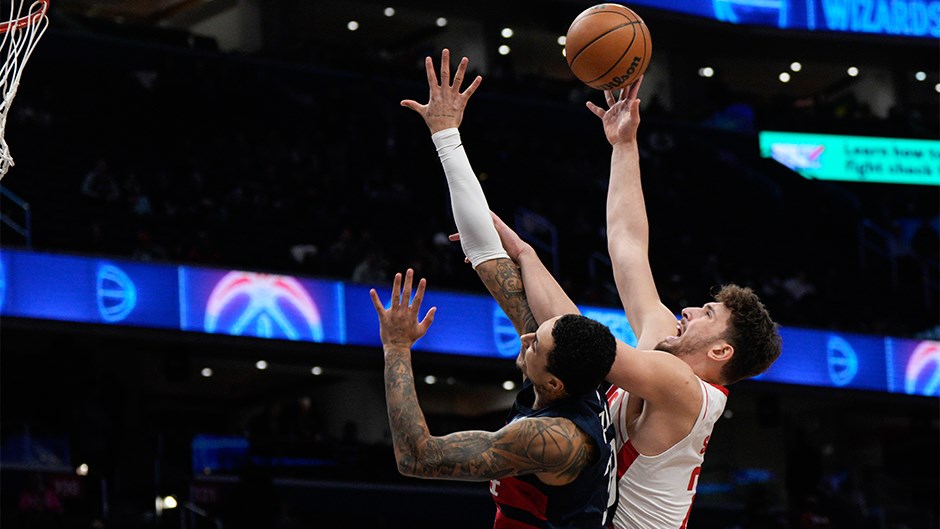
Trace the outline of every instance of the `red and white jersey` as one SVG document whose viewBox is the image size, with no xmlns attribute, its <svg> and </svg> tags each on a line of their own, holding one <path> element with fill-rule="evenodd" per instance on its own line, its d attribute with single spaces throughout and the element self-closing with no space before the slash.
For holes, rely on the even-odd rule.
<svg viewBox="0 0 940 529">
<path fill-rule="evenodd" d="M 630 396 L 628 392 L 615 386 L 608 389 L 607 396 L 611 414 L 617 435 L 616 439 L 619 499 L 613 522 L 615 529 L 685 529 L 697 486 L 701 465 L 714 424 L 722 414 L 727 400 L 728 391 L 724 387 L 710 384 L 700 380 L 703 394 L 702 408 L 690 434 L 658 456 L 641 456 L 631 443 L 627 430 L 626 404 Z"/>
</svg>

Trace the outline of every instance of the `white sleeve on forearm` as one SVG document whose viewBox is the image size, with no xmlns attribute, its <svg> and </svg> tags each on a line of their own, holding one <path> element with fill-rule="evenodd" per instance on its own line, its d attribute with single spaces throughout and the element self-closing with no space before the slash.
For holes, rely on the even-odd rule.
<svg viewBox="0 0 940 529">
<path fill-rule="evenodd" d="M 446 176 L 450 193 L 452 209 L 456 225 L 460 235 L 461 247 L 474 269 L 483 262 L 501 257 L 508 258 L 495 228 L 487 202 L 481 186 L 473 170 L 463 147 L 458 128 L 449 128 L 433 133 L 432 139 L 436 148 Z"/>
</svg>

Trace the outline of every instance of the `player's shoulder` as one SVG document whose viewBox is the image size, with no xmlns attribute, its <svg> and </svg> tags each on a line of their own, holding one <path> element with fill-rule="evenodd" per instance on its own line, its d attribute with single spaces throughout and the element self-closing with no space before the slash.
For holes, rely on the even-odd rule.
<svg viewBox="0 0 940 529">
<path fill-rule="evenodd" d="M 592 436 L 573 420 L 567 417 L 553 416 L 551 417 L 528 417 L 517 420 L 503 428 L 500 442 L 505 446 L 513 446 L 524 450 L 529 454 L 538 454 L 548 462 L 553 461 L 559 464 L 572 458 L 573 454 L 586 451 L 592 454 L 596 447 Z"/>
</svg>

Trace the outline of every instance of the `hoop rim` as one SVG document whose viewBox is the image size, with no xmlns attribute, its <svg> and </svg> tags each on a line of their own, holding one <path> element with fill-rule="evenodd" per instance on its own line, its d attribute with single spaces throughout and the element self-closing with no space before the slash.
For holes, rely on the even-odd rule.
<svg viewBox="0 0 940 529">
<path fill-rule="evenodd" d="M 49 0 L 35 0 L 30 6 L 30 10 L 26 15 L 16 19 L 0 23 L 0 34 L 5 33 L 14 28 L 21 29 L 35 23 L 39 19 L 46 15 L 49 5 Z M 41 6 L 39 10 L 34 12 L 33 8 L 37 3 Z"/>
</svg>

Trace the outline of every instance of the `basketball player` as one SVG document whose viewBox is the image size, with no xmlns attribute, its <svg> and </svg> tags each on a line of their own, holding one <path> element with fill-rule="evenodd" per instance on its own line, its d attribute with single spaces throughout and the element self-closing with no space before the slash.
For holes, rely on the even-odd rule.
<svg viewBox="0 0 940 529">
<path fill-rule="evenodd" d="M 629 320 L 638 338 L 637 348 L 618 341 L 617 357 L 606 379 L 613 384 L 607 394 L 617 429 L 619 496 L 613 525 L 619 529 L 657 528 L 674 529 L 686 526 L 704 456 L 714 423 L 721 416 L 727 397 L 726 385 L 765 371 L 780 354 L 781 345 L 777 327 L 756 295 L 748 289 L 726 284 L 709 304 L 683 309 L 679 321 L 659 300 L 648 260 L 648 227 L 640 185 L 636 132 L 639 121 L 638 92 L 643 79 L 622 91 L 619 100 L 607 91 L 608 111 L 588 103 L 589 110 L 602 119 L 606 136 L 613 148 L 608 206 L 608 239 L 618 287 Z M 578 310 L 538 258 L 536 252 L 495 215 L 491 215 L 504 248 L 511 260 L 520 266 L 527 300 L 537 322 Z M 466 252 L 467 229 L 481 229 L 478 224 L 458 225 L 459 239 Z M 486 214 L 478 204 L 476 215 Z"/>
<path fill-rule="evenodd" d="M 641 184 L 637 132 L 640 121 L 638 92 L 643 78 L 615 96 L 611 91 L 605 91 L 607 111 L 588 101 L 587 108 L 601 119 L 605 135 L 612 148 L 607 207 L 607 234 L 615 281 L 628 319 L 638 339 L 636 351 L 619 348 L 617 360 L 608 378 L 615 385 L 607 393 L 618 431 L 619 501 L 613 525 L 618 528 L 686 528 L 697 484 L 697 480 L 715 421 L 721 416 L 728 396 L 727 385 L 764 372 L 781 354 L 781 342 L 777 326 L 762 303 L 750 289 L 731 284 L 721 287 L 712 303 L 683 309 L 679 321 L 661 301 L 655 285 L 648 256 L 649 230 Z M 734 214 L 717 207 L 715 215 Z"/>
<path fill-rule="evenodd" d="M 496 432 L 466 431 L 431 437 L 416 396 L 411 360 L 411 346 L 428 331 L 437 308 L 431 308 L 419 323 L 418 319 L 427 281 L 421 279 L 411 304 L 413 270 L 409 269 L 403 279 L 400 273 L 395 276 L 390 309 L 385 309 L 373 288 L 370 293 L 378 315 L 385 357 L 385 382 L 388 413 L 398 469 L 402 474 L 415 477 L 473 481 L 490 480 L 490 492 L 498 504 L 494 529 L 541 528 L 595 529 L 603 527 L 609 517 L 609 491 L 615 490 L 613 437 L 605 402 L 597 388 L 613 362 L 616 346 L 614 337 L 604 325 L 582 316 L 570 314 L 546 320 L 535 332 L 522 335 L 522 348 L 516 362 L 525 379 L 506 425 Z"/>
<path fill-rule="evenodd" d="M 469 61 L 462 59 L 451 84 L 449 50 L 442 51 L 441 83 L 437 79 L 431 57 L 425 59 L 430 96 L 426 106 L 408 99 L 401 104 L 419 113 L 428 125 L 447 176 L 457 226 L 467 234 L 462 243 L 465 253 L 484 283 L 521 334 L 522 348 L 516 362 L 525 379 L 504 427 L 496 432 L 460 432 L 441 437 L 430 437 L 415 396 L 410 363 L 410 346 L 425 333 L 433 318 L 435 308 L 418 324 L 417 317 L 426 282 L 420 280 L 413 305 L 408 306 L 413 272 L 406 272 L 404 291 L 399 295 L 400 274 L 396 276 L 391 309 L 385 311 L 373 290 L 371 294 L 380 319 L 386 358 L 386 391 L 396 457 L 401 473 L 421 477 L 473 480 L 490 479 L 490 491 L 497 507 L 495 529 L 547 528 L 598 529 L 608 524 L 616 498 L 616 470 L 612 446 L 614 433 L 608 419 L 606 401 L 597 389 L 613 363 L 617 342 L 605 325 L 572 313 L 546 319 L 537 326 L 527 304 L 518 267 L 506 255 L 492 221 L 483 191 L 470 169 L 458 132 L 466 102 L 482 81 L 478 76 L 462 94 L 460 89 Z"/>
</svg>

